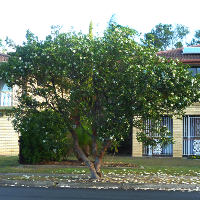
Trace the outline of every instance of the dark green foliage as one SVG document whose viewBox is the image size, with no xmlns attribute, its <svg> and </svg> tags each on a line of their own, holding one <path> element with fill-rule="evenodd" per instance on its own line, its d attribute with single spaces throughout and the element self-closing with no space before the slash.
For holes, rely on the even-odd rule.
<svg viewBox="0 0 200 200">
<path fill-rule="evenodd" d="M 87 134 L 85 129 L 84 129 L 80 127 L 79 126 L 76 130 L 79 140 L 79 145 L 83 146 L 86 145 L 90 145 L 91 143 L 91 139 L 90 135 Z M 91 134 L 91 128 L 89 131 L 89 134 Z"/>
<path fill-rule="evenodd" d="M 44 111 L 40 112 L 29 113 L 24 116 L 18 117 L 14 120 L 14 126 L 17 131 L 21 134 L 20 139 L 20 163 L 24 163 L 29 164 L 39 163 L 45 161 L 60 161 L 66 158 L 68 154 L 72 147 L 71 139 L 67 138 L 67 131 L 65 126 L 63 126 L 63 121 L 57 113 L 50 111 Z"/>
</svg>

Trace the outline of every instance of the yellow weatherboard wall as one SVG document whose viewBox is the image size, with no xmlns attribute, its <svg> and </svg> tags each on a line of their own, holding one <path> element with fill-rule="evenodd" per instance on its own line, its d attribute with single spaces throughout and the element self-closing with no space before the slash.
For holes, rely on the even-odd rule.
<svg viewBox="0 0 200 200">
<path fill-rule="evenodd" d="M 5 116 L 0 116 L 0 155 L 10 155 L 8 156 L 17 155 L 19 154 L 19 150 L 18 139 L 19 138 L 17 132 L 15 131 L 11 122 L 11 118 L 10 120 L 9 117 Z"/>
</svg>

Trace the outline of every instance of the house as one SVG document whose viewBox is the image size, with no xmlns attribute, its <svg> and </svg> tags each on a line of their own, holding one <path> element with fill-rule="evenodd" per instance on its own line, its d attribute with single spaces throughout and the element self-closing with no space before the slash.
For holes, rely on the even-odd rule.
<svg viewBox="0 0 200 200">
<path fill-rule="evenodd" d="M 192 155 L 200 155 L 200 103 L 195 103 L 189 107 L 185 111 L 185 116 L 181 119 L 174 118 L 172 119 L 167 116 L 163 116 L 163 120 L 162 122 L 173 134 L 174 140 L 175 138 L 175 143 L 164 146 L 157 145 L 156 147 L 144 146 L 136 140 L 136 135 L 137 129 L 133 127 L 132 148 L 132 157 L 153 156 L 167 156 L 180 157 Z M 15 106 L 16 102 L 15 100 L 16 88 L 10 88 L 0 79 L 0 155 L 16 155 L 19 153 L 18 138 L 18 134 L 14 130 L 12 125 L 11 120 L 7 115 L 5 111 Z M 198 46 L 188 47 L 158 52 L 158 56 L 163 56 L 167 58 L 178 59 L 185 64 L 191 65 L 189 69 L 193 75 L 200 73 L 200 45 Z M 4 54 L 0 54 L 0 62 L 5 62 L 8 60 L 8 56 Z"/>
<path fill-rule="evenodd" d="M 11 122 L 11 119 L 6 111 L 12 108 L 15 104 L 15 96 L 14 98 L 16 88 L 12 88 L 12 89 L 7 86 L 3 80 L 0 80 L 0 155 L 18 155 L 19 151 L 18 139 L 18 135 L 14 130 L 13 126 Z M 8 55 L 2 54 L 0 52 L 0 62 L 6 62 L 8 59 Z"/>
<path fill-rule="evenodd" d="M 164 125 L 172 132 L 174 137 L 175 143 L 164 146 L 157 145 L 156 147 L 147 146 L 143 146 L 142 144 L 137 141 L 136 136 L 137 129 L 133 127 L 132 144 L 132 157 L 153 156 L 165 156 L 180 157 L 192 155 L 200 155 L 200 103 L 195 103 L 189 107 L 185 111 L 185 116 L 181 119 L 174 118 L 172 119 L 167 116 L 163 116 L 162 123 Z M 181 62 L 190 66 L 188 70 L 192 72 L 193 75 L 200 73 L 200 45 L 196 45 L 198 46 L 194 46 L 188 47 L 175 49 L 166 51 L 162 51 L 157 53 L 158 56 L 162 56 L 168 58 L 177 59 L 181 61 Z"/>
</svg>

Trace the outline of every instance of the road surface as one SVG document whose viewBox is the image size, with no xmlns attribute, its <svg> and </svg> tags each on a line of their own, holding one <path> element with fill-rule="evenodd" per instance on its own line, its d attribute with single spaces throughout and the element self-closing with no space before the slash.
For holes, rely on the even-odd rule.
<svg viewBox="0 0 200 200">
<path fill-rule="evenodd" d="M 200 200 L 200 192 L 181 192 L 175 191 L 177 192 L 153 191 L 142 191 L 137 190 L 137 191 L 130 190 L 124 191 L 126 190 L 106 190 L 100 189 L 102 190 L 92 189 L 80 189 L 58 188 L 36 188 L 16 187 L 0 187 L 0 200 L 158 200 L 156 199 L 163 200 Z"/>
</svg>

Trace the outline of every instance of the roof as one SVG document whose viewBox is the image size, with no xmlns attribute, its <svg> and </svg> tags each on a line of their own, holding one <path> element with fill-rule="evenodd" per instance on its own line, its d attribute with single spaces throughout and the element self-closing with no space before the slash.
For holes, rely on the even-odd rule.
<svg viewBox="0 0 200 200">
<path fill-rule="evenodd" d="M 5 54 L 0 53 L 0 62 L 2 62 L 7 61 L 9 56 Z"/>
<path fill-rule="evenodd" d="M 184 63 L 185 64 L 196 65 L 200 65 L 200 54 L 195 53 L 193 54 L 189 53 L 191 54 L 186 54 L 184 53 L 183 55 L 183 51 L 184 47 L 176 49 L 174 49 L 165 51 L 161 51 L 157 53 L 157 55 L 166 57 L 167 58 L 177 59 Z M 193 47 L 200 47 L 200 45 L 195 45 L 197 46 L 190 46 Z"/>
</svg>

